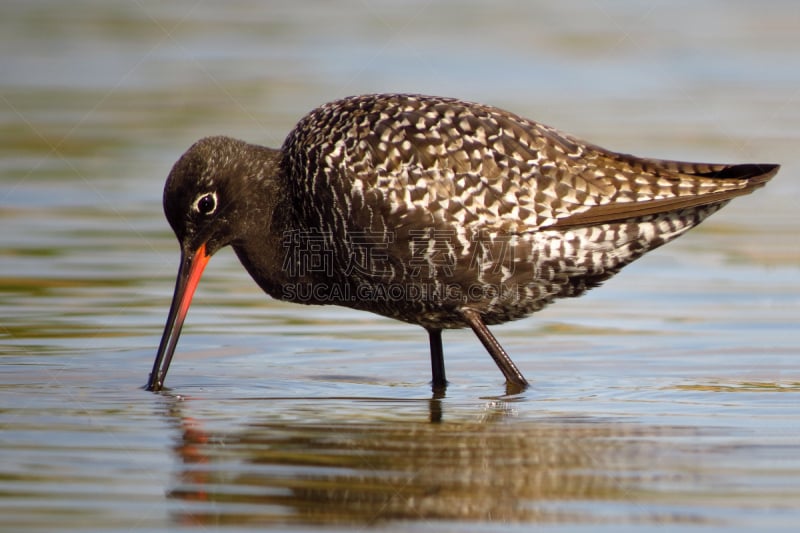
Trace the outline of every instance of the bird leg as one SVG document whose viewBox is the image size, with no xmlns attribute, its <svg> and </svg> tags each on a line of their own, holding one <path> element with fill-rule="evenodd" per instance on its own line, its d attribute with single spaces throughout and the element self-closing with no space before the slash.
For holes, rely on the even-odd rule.
<svg viewBox="0 0 800 533">
<path fill-rule="evenodd" d="M 441 329 L 428 329 L 430 348 L 432 375 L 432 387 L 435 392 L 440 391 L 444 391 L 447 385 L 444 363 L 441 333 Z"/>
<path fill-rule="evenodd" d="M 484 323 L 478 312 L 471 309 L 463 309 L 461 312 L 466 321 L 478 337 L 497 365 L 506 378 L 507 383 L 512 389 L 516 389 L 520 392 L 530 386 L 528 382 L 503 348 Z"/>
</svg>

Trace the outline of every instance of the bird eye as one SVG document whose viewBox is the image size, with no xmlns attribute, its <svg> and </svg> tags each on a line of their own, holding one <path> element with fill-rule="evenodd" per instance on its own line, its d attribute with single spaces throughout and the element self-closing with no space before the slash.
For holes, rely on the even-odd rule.
<svg viewBox="0 0 800 533">
<path fill-rule="evenodd" d="M 198 196 L 193 205 L 193 209 L 203 215 L 208 215 L 214 212 L 217 206 L 217 197 L 215 192 L 210 193 L 204 193 Z"/>
</svg>

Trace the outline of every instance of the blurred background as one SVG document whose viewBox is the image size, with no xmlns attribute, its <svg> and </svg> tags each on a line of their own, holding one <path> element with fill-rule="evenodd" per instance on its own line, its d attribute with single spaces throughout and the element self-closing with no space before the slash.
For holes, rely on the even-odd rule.
<svg viewBox="0 0 800 533">
<path fill-rule="evenodd" d="M 800 373 L 800 179 L 800 3 L 791 0 L 486 2 L 420 1 L 266 2 L 5 0 L 0 7 L 0 507 L 11 529 L 141 528 L 278 525 L 314 528 L 386 524 L 411 530 L 483 528 L 494 519 L 557 528 L 567 524 L 655 527 L 666 522 L 724 527 L 792 527 L 800 517 L 800 435 L 796 423 Z M 426 335 L 418 328 L 336 307 L 308 308 L 275 302 L 259 292 L 229 249 L 217 254 L 205 273 L 170 372 L 171 393 L 156 395 L 142 391 L 166 316 L 178 261 L 178 247 L 161 211 L 161 192 L 171 165 L 189 145 L 202 136 L 224 134 L 277 148 L 300 117 L 323 102 L 368 92 L 413 92 L 455 97 L 499 106 L 611 149 L 653 157 L 719 162 L 781 163 L 782 171 L 765 189 L 734 202 L 690 234 L 646 257 L 585 298 L 558 303 L 536 316 L 494 331 L 535 386 L 517 398 L 503 397 L 502 377 L 469 331 L 445 333 L 450 388 L 443 399 L 430 398 Z"/>
</svg>

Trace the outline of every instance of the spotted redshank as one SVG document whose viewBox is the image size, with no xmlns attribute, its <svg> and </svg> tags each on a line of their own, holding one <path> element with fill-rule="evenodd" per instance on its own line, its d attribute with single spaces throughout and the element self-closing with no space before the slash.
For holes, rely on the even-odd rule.
<svg viewBox="0 0 800 533">
<path fill-rule="evenodd" d="M 446 387 L 441 330 L 471 327 L 502 372 L 510 390 L 522 391 L 529 383 L 487 327 L 525 317 L 558 298 L 577 296 L 607 280 L 628 263 L 689 230 L 737 196 L 747 194 L 766 183 L 780 168 L 773 164 L 705 164 L 641 158 L 612 152 L 498 108 L 447 98 L 399 94 L 348 97 L 316 108 L 298 123 L 278 151 L 226 137 L 209 137 L 196 142 L 175 164 L 167 180 L 163 197 L 166 216 L 180 243 L 181 261 L 171 308 L 147 387 L 161 390 L 195 289 L 212 254 L 230 244 L 249 274 L 272 298 L 305 304 L 333 304 L 371 312 L 422 326 L 428 331 L 434 390 Z"/>
</svg>

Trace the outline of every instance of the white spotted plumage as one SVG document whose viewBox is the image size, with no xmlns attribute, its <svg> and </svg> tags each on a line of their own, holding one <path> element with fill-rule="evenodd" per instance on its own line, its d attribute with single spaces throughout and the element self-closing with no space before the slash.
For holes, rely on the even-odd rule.
<svg viewBox="0 0 800 533">
<path fill-rule="evenodd" d="M 456 327 L 464 323 L 456 309 L 464 305 L 480 308 L 488 324 L 526 316 L 559 296 L 575 296 L 596 285 L 645 252 L 683 233 L 716 209 L 729 198 L 753 187 L 746 178 L 716 179 L 713 175 L 729 166 L 651 160 L 610 152 L 497 108 L 452 99 L 414 95 L 391 94 L 353 97 L 326 104 L 303 118 L 282 147 L 287 183 L 297 204 L 298 216 L 308 229 L 322 230 L 341 259 L 371 253 L 354 245 L 348 235 L 354 231 L 371 231 L 377 239 L 393 237 L 388 246 L 392 268 L 361 276 L 357 281 L 375 284 L 455 283 L 465 295 L 473 284 L 508 288 L 508 295 L 477 301 L 466 296 L 460 301 L 437 300 L 364 304 L 381 313 L 432 327 Z M 408 267 L 408 259 L 424 245 L 421 255 L 429 264 L 427 277 Z M 445 242 L 416 242 L 412 229 L 434 228 Z M 321 190 L 334 201 L 320 203 Z M 470 259 L 477 254 L 487 255 L 476 262 Z"/>
<path fill-rule="evenodd" d="M 470 326 L 516 391 L 528 383 L 486 326 L 526 316 L 560 297 L 577 296 L 607 279 L 633 260 L 689 230 L 730 200 L 762 186 L 778 171 L 778 165 L 721 165 L 645 159 L 608 151 L 500 109 L 453 99 L 415 95 L 389 94 L 346 98 L 315 109 L 298 123 L 279 151 L 226 137 L 210 137 L 196 142 L 174 165 L 164 190 L 164 211 L 181 244 L 182 259 L 172 305 L 148 387 L 157 391 L 162 385 L 192 293 L 210 255 L 230 244 L 246 269 L 265 292 L 277 298 L 299 303 L 344 305 L 421 325 L 428 329 L 434 390 L 446 387 L 441 330 Z"/>
</svg>

